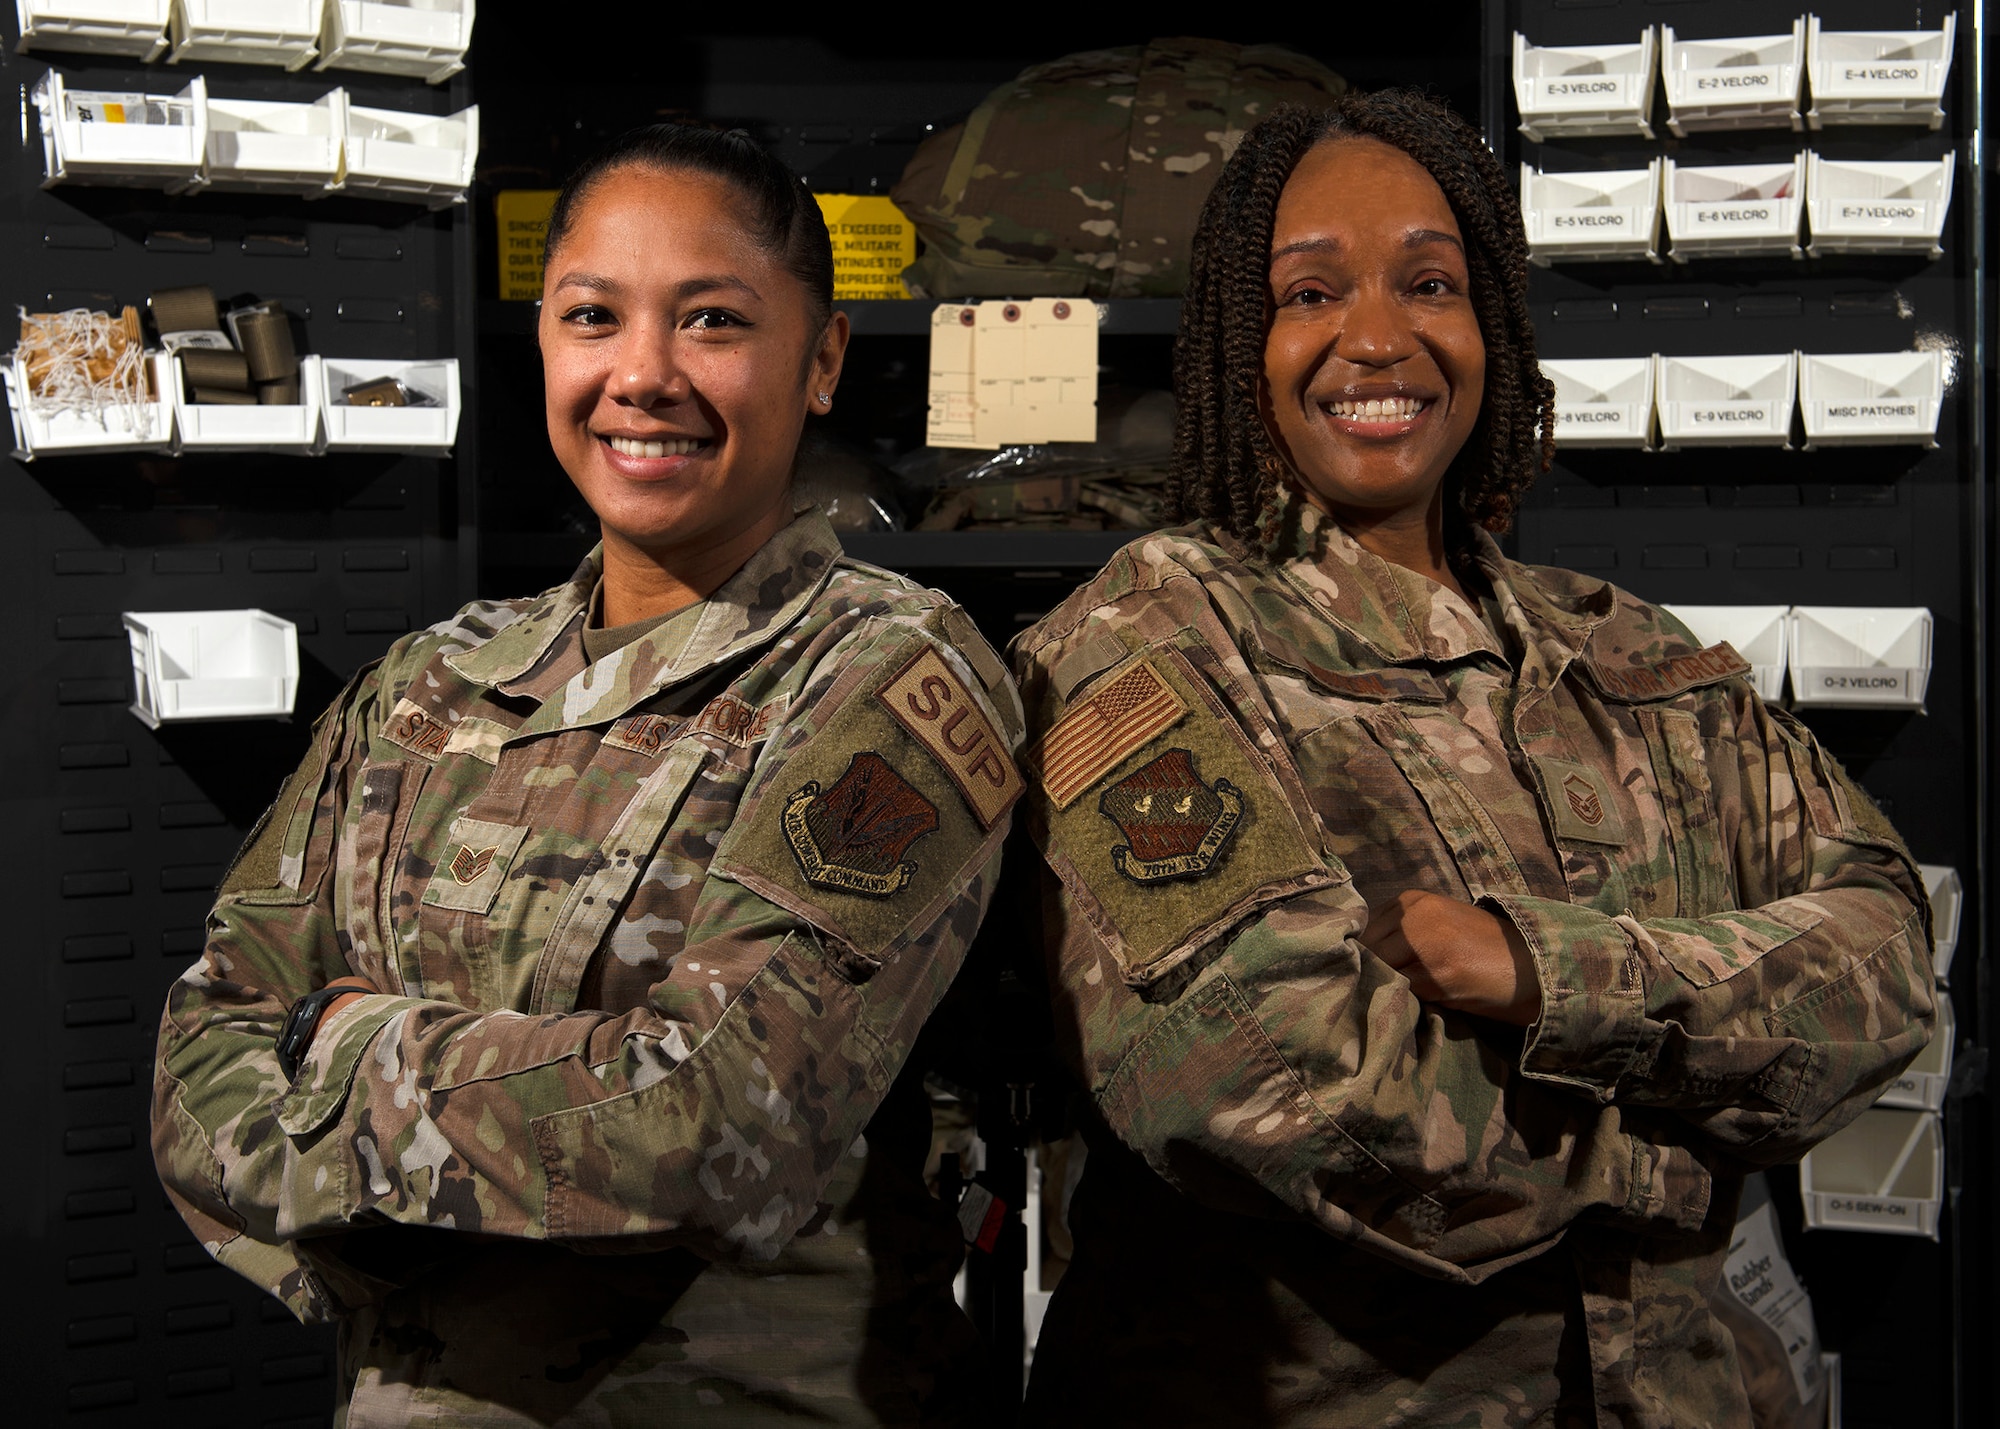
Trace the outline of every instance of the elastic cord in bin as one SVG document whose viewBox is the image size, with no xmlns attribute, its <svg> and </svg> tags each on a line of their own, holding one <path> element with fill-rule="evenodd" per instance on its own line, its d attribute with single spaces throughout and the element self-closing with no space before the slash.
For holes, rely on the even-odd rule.
<svg viewBox="0 0 2000 1429">
<path fill-rule="evenodd" d="M 234 351 L 188 348 L 178 354 L 189 385 L 197 389 L 225 390 L 248 394 L 252 388 L 249 363 L 244 354 Z"/>
<path fill-rule="evenodd" d="M 232 313 L 229 320 L 237 341 L 248 361 L 251 379 L 261 383 L 296 377 L 298 365 L 288 317 L 283 308 L 275 304 L 264 304 L 252 309 Z"/>
</svg>

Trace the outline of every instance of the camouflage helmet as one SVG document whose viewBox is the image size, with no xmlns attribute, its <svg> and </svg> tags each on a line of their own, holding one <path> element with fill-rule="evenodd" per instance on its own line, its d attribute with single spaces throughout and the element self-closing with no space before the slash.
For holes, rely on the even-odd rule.
<svg viewBox="0 0 2000 1429">
<path fill-rule="evenodd" d="M 1178 38 L 1071 55 L 1030 68 L 992 93 L 963 123 L 933 135 L 914 155 L 892 195 L 925 239 L 925 253 L 902 275 L 915 295 L 938 298 L 1005 296 L 1177 297 L 1183 290 L 1192 236 L 1204 199 L 1244 132 L 1281 101 L 1319 105 L 1347 90 L 1346 81 L 1316 61 L 1283 47 Z"/>
</svg>

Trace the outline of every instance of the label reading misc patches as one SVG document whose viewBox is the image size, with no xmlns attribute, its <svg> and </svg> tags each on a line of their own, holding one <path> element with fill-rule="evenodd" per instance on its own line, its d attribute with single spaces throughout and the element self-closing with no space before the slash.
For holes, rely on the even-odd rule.
<svg viewBox="0 0 2000 1429">
<path fill-rule="evenodd" d="M 876 692 L 876 698 L 914 739 L 930 753 L 963 795 L 984 829 L 991 829 L 1021 795 L 1025 786 L 1007 746 L 965 686 L 936 649 L 926 646 Z"/>
<path fill-rule="evenodd" d="M 786 798 L 783 816 L 784 833 L 803 876 L 815 886 L 872 898 L 888 898 L 902 891 L 919 871 L 919 864 L 905 857 L 913 844 L 938 829 L 938 809 L 872 750 L 855 753 L 840 778 L 823 791 L 818 781 L 808 781 Z"/>
<path fill-rule="evenodd" d="M 1053 806 L 1065 810 L 1087 789 L 1134 752 L 1170 728 L 1187 714 L 1189 706 L 1147 659 L 1073 706 L 1047 733 L 1029 757 Z"/>
<path fill-rule="evenodd" d="M 1126 842 L 1111 848 L 1111 859 L 1118 872 L 1138 883 L 1198 878 L 1211 871 L 1245 816 L 1244 794 L 1226 779 L 1216 779 L 1212 785 L 1202 779 L 1192 751 L 1174 747 L 1105 790 L 1099 801 L 1100 812 L 1115 823 Z"/>
<path fill-rule="evenodd" d="M 384 731 L 385 737 L 409 752 L 434 763 L 443 756 L 452 732 L 451 724 L 428 712 L 408 698 L 402 698 L 392 709 Z"/>
<path fill-rule="evenodd" d="M 1599 771 L 1583 765 L 1546 756 L 1532 756 L 1541 776 L 1545 803 L 1558 838 L 1620 846 L 1626 842 L 1622 819 L 1611 797 L 1607 780 Z"/>
<path fill-rule="evenodd" d="M 1724 642 L 1689 654 L 1675 656 L 1650 664 L 1614 667 L 1592 659 L 1583 663 L 1591 679 L 1608 697 L 1626 700 L 1647 700 L 1673 696 L 1686 690 L 1750 672 L 1752 666 Z"/>
<path fill-rule="evenodd" d="M 524 826 L 501 824 L 469 818 L 456 819 L 442 849 L 436 869 L 421 899 L 424 905 L 480 914 L 489 913 L 515 856 L 529 831 Z"/>
</svg>

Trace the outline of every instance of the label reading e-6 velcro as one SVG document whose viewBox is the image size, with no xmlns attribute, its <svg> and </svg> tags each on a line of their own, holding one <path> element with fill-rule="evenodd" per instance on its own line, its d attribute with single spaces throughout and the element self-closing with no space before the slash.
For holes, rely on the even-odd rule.
<svg viewBox="0 0 2000 1429">
<path fill-rule="evenodd" d="M 877 691 L 877 697 L 909 734 L 926 748 L 959 789 L 984 828 L 991 829 L 1022 792 L 1024 785 L 1009 749 L 966 687 L 936 650 L 927 646 Z"/>
</svg>

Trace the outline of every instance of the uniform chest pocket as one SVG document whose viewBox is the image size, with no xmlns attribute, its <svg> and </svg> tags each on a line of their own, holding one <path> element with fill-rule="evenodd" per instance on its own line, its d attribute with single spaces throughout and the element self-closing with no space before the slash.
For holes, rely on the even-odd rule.
<svg viewBox="0 0 2000 1429">
<path fill-rule="evenodd" d="M 1736 908 L 1738 902 L 1724 828 L 1718 812 L 1699 721 L 1694 712 L 1666 707 L 1645 707 L 1633 711 L 1646 739 L 1662 811 L 1666 850 L 1673 862 L 1674 915 L 1690 918 L 1707 917 Z"/>
<path fill-rule="evenodd" d="M 446 841 L 444 854 L 422 896 L 423 905 L 483 915 L 490 912 L 527 832 L 526 828 L 461 817 L 455 822 Z"/>
</svg>

